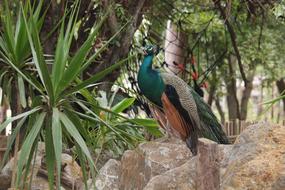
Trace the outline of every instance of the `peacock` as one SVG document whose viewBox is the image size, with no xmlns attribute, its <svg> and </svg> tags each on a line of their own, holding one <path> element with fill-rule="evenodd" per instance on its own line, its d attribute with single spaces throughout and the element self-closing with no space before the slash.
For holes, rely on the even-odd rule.
<svg viewBox="0 0 285 190">
<path fill-rule="evenodd" d="M 197 155 L 197 145 L 199 137 L 204 137 L 222 144 L 228 144 L 229 142 L 218 120 L 211 110 L 210 106 L 185 82 L 180 78 L 174 74 L 164 73 L 152 68 L 153 58 L 159 53 L 159 48 L 153 45 L 149 45 L 144 48 L 144 58 L 138 73 L 138 85 L 143 95 L 154 104 L 162 110 L 173 130 L 178 133 L 182 140 L 186 141 L 187 146 L 191 151 L 193 155 Z"/>
</svg>

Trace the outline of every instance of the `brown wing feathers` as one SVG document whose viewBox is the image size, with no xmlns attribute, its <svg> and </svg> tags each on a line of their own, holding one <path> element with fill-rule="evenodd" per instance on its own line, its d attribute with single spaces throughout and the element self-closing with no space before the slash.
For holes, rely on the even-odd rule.
<svg viewBox="0 0 285 190">
<path fill-rule="evenodd" d="M 171 136 L 178 138 L 180 138 L 180 134 L 169 125 L 169 122 L 165 113 L 158 107 L 154 106 L 150 106 L 150 109 L 153 116 L 158 122 L 159 126 L 166 131 L 168 135 Z"/>
<path fill-rule="evenodd" d="M 167 96 L 163 93 L 162 98 L 162 102 L 165 114 L 168 119 L 169 122 L 174 129 L 174 130 L 178 132 L 181 138 L 185 141 L 186 139 L 190 134 L 190 132 L 186 122 L 185 121 L 181 116 L 177 110 L 169 100 Z"/>
<path fill-rule="evenodd" d="M 197 152 L 198 130 L 197 126 L 195 124 L 195 120 L 193 120 L 187 111 L 182 105 L 181 100 L 176 90 L 173 86 L 169 85 L 166 85 L 165 90 L 163 94 L 161 99 L 162 101 L 164 111 L 171 125 L 180 135 L 183 140 L 185 140 L 188 146 L 191 150 L 193 154 L 196 154 Z"/>
</svg>

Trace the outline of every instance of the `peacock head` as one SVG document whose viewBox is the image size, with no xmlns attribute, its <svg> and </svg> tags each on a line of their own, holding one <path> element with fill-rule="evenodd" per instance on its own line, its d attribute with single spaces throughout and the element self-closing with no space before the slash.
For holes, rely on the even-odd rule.
<svg viewBox="0 0 285 190">
<path fill-rule="evenodd" d="M 159 52 L 159 47 L 156 45 L 146 45 L 143 50 L 145 56 L 152 55 L 157 55 Z"/>
</svg>

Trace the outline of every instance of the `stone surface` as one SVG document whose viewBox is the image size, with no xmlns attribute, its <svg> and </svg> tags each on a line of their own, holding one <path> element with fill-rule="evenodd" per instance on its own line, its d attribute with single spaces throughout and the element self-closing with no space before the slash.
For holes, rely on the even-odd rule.
<svg viewBox="0 0 285 190">
<path fill-rule="evenodd" d="M 103 190 L 187 190 L 196 189 L 197 183 L 197 158 L 192 156 L 190 152 L 183 142 L 175 140 L 169 140 L 162 142 L 149 142 L 140 144 L 137 149 L 126 151 L 120 161 L 112 159 L 107 162 L 100 170 L 95 183 L 96 189 Z M 219 164 L 220 170 L 220 190 L 285 190 L 285 127 L 263 123 L 249 126 L 237 139 L 234 145 L 218 145 L 217 151 L 220 157 L 216 160 Z M 82 174 L 79 165 L 73 160 L 71 156 L 62 154 L 63 166 L 63 173 L 67 176 L 75 181 L 82 180 Z M 41 176 L 35 176 L 32 186 L 32 190 L 43 189 L 48 189 L 48 184 L 46 178 Z M 39 145 L 39 149 L 35 164 L 35 174 L 39 170 L 44 153 L 44 145 Z M 0 173 L 2 175 L 9 175 L 14 161 L 10 159 L 10 164 L 7 164 Z"/>
<path fill-rule="evenodd" d="M 96 188 L 98 190 L 118 190 L 119 188 L 119 174 L 121 166 L 121 162 L 113 159 L 111 159 L 100 169 L 99 174 L 96 179 L 96 184 L 95 182 Z"/>
<path fill-rule="evenodd" d="M 69 179 L 69 181 L 72 181 L 72 185 L 71 183 L 67 184 L 70 186 L 74 186 L 83 180 L 83 176 L 82 173 L 81 168 L 74 159 L 70 155 L 62 153 L 61 157 L 62 165 L 62 170 L 61 177 L 62 182 L 67 181 L 63 179 Z M 44 155 L 45 154 L 44 143 L 40 143 L 38 152 L 33 173 L 34 174 L 31 187 L 32 190 L 49 190 L 48 179 L 47 181 L 47 176 L 42 174 L 40 176 L 38 171 L 42 168 L 41 167 Z"/>
<path fill-rule="evenodd" d="M 237 139 L 234 145 L 218 145 L 218 151 L 219 156 L 218 161 L 220 169 L 220 190 L 285 190 L 285 127 L 274 125 L 267 123 L 261 123 L 248 127 Z M 126 151 L 123 156 L 121 162 L 121 168 L 117 175 L 120 180 L 119 190 L 123 190 L 176 190 L 174 189 L 189 190 L 196 189 L 197 170 L 196 166 L 197 158 L 193 157 L 183 142 L 175 140 L 166 140 L 166 141 L 142 143 L 137 149 L 130 151 Z"/>
<path fill-rule="evenodd" d="M 272 125 L 268 123 L 261 123 L 249 127 L 239 136 L 224 162 L 227 166 L 226 170 L 222 178 L 222 185 L 221 189 L 229 190 L 260 189 L 267 189 L 278 190 L 285 189 L 285 126 L 280 126 Z"/>
<path fill-rule="evenodd" d="M 140 152 L 137 150 L 127 150 L 122 157 L 121 162 L 121 174 L 119 177 L 120 185 L 119 183 L 119 188 L 125 190 L 142 189 L 150 179 L 150 169 L 145 163 L 145 158 L 142 152 Z"/>
<path fill-rule="evenodd" d="M 170 170 L 162 174 L 156 176 L 151 179 L 143 190 L 196 190 L 195 186 L 196 172 L 195 174 L 196 168 L 196 157 L 193 157 L 185 163 L 184 164 L 180 166 Z"/>
<path fill-rule="evenodd" d="M 205 138 L 199 138 L 198 143 L 197 165 L 196 173 L 197 175 L 196 182 L 197 190 L 203 190 L 208 189 L 215 190 L 219 190 L 220 182 L 220 174 L 219 157 L 219 153 L 218 144 L 215 142 Z"/>
<path fill-rule="evenodd" d="M 14 158 L 11 158 L 5 165 L 1 171 L 0 174 L 0 190 L 9 188 L 11 185 L 12 175 L 12 171 L 14 167 Z M 39 168 L 40 168 L 42 158 L 43 158 L 45 151 L 45 145 L 43 142 L 39 142 L 38 147 L 36 158 L 34 165 L 34 170 L 33 174 L 36 174 L 37 173 Z M 21 151 L 18 151 L 18 156 L 20 155 Z M 36 178 L 35 175 L 33 177 L 34 180 Z M 33 183 L 32 185 L 32 190 L 33 188 Z M 30 179 L 30 176 L 27 177 Z"/>
<path fill-rule="evenodd" d="M 49 187 L 47 177 L 47 171 L 43 169 L 43 165 L 45 154 L 45 145 L 43 142 L 39 142 L 38 147 L 36 158 L 34 163 L 33 172 L 32 182 L 31 186 L 31 190 L 49 190 Z M 70 155 L 66 154 L 62 154 L 61 156 L 62 164 L 62 171 L 61 175 L 62 181 L 67 181 L 63 179 L 69 179 L 69 181 L 72 181 L 72 184 L 67 184 L 71 187 L 73 183 L 76 184 L 80 184 L 81 186 L 83 176 L 82 175 L 81 169 L 80 167 L 74 159 Z M 13 158 L 9 160 L 9 161 L 4 167 L 0 173 L 0 180 L 3 179 L 7 179 L 7 183 L 4 184 L 6 185 L 1 184 L 0 189 L 0 190 L 8 189 L 6 188 L 10 187 L 11 179 L 12 169 L 14 165 L 14 158 Z M 30 182 L 31 176 L 32 175 L 28 174 L 26 186 Z M 18 155 L 20 155 L 21 151 L 20 152 L 19 150 Z M 60 189 L 64 189 L 63 187 Z"/>
<path fill-rule="evenodd" d="M 62 176 L 64 173 L 65 177 L 66 177 L 75 181 L 81 180 L 82 182 L 83 178 L 83 175 L 81 169 L 81 168 L 71 155 L 62 153 L 64 154 L 61 155 L 62 167 Z"/>
<path fill-rule="evenodd" d="M 10 187 L 11 183 L 11 176 L 6 174 L 0 174 L 0 190 L 5 190 Z"/>
<path fill-rule="evenodd" d="M 49 190 L 49 184 L 46 178 L 44 177 L 40 177 L 38 176 L 34 178 L 32 184 L 31 189 L 34 190 Z"/>
<path fill-rule="evenodd" d="M 182 142 L 178 144 L 175 140 L 173 144 L 171 141 L 166 143 L 154 142 L 150 142 L 144 143 L 139 145 L 138 149 L 144 153 L 146 165 L 150 168 L 150 176 L 151 178 L 157 175 L 164 173 L 164 172 L 177 167 L 183 164 L 187 161 L 192 157 L 190 150 L 186 147 L 185 143 Z"/>
<path fill-rule="evenodd" d="M 184 143 L 180 143 L 176 140 L 170 141 L 168 139 L 167 143 L 157 142 L 149 142 L 140 144 L 138 148 L 134 150 L 130 151 L 126 151 L 122 157 L 121 162 L 121 167 L 120 184 L 119 188 L 126 190 L 139 189 L 143 189 L 150 179 L 155 176 L 182 165 L 191 158 L 191 153 Z"/>
<path fill-rule="evenodd" d="M 220 173 L 220 180 L 225 173 L 229 162 L 228 161 L 228 157 L 230 156 L 230 152 L 232 149 L 234 145 L 224 145 L 220 144 L 218 145 L 219 153 L 219 157 Z"/>
</svg>

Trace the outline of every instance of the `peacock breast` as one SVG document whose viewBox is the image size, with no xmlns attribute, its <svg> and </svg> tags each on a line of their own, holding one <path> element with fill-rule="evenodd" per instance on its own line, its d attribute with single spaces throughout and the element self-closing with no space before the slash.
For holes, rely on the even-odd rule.
<svg viewBox="0 0 285 190">
<path fill-rule="evenodd" d="M 159 75 L 159 72 L 152 70 L 153 71 L 143 72 L 139 72 L 138 79 L 138 84 L 141 91 L 144 96 L 152 102 L 157 105 L 161 107 L 162 105 L 161 98 L 165 88 L 165 85 L 162 79 Z"/>
</svg>

